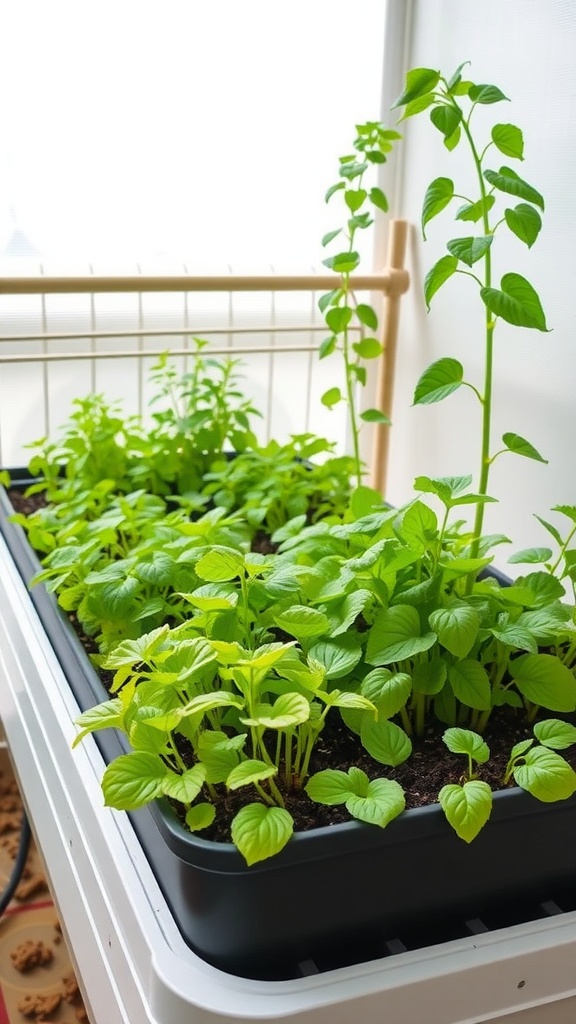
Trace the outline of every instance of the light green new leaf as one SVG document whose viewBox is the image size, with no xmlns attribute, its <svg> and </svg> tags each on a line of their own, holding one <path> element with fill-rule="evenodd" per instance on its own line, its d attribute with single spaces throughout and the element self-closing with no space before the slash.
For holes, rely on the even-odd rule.
<svg viewBox="0 0 576 1024">
<path fill-rule="evenodd" d="M 308 699 L 299 693 L 291 692 L 279 696 L 273 705 L 265 704 L 258 704 L 255 709 L 254 717 L 241 719 L 243 724 L 276 730 L 286 729 L 301 724 L 310 718 L 310 703 Z"/>
<path fill-rule="evenodd" d="M 576 791 L 576 773 L 562 757 L 546 747 L 542 746 L 530 748 L 524 755 L 524 764 L 517 765 L 512 772 L 518 785 L 529 792 L 542 802 L 553 802 L 570 798 Z"/>
<path fill-rule="evenodd" d="M 508 273 L 501 278 L 501 290 L 490 288 L 482 288 L 480 292 L 482 299 L 490 311 L 512 325 L 535 329 L 545 332 L 548 331 L 545 315 L 538 294 L 529 282 L 518 274 Z"/>
<path fill-rule="evenodd" d="M 461 659 L 466 657 L 475 643 L 480 627 L 480 617 L 477 611 L 468 605 L 454 605 L 447 608 L 439 608 L 432 612 L 429 617 L 430 626 L 438 635 L 439 642 L 454 656 Z"/>
<path fill-rule="evenodd" d="M 406 104 L 404 111 L 400 119 L 400 121 L 404 120 L 421 112 L 431 106 L 434 102 L 435 98 L 433 93 L 428 93 L 415 99 Z"/>
<path fill-rule="evenodd" d="M 352 796 L 364 796 L 368 791 L 369 779 L 365 772 L 353 766 L 346 772 L 335 769 L 329 769 L 318 772 L 309 778 L 304 790 L 314 802 L 323 804 L 327 806 L 335 806 L 343 804 Z"/>
<path fill-rule="evenodd" d="M 474 759 L 479 765 L 485 763 L 489 760 L 490 754 L 489 747 L 480 735 L 470 730 L 456 727 L 445 729 L 442 739 L 451 752 L 468 755 Z"/>
<path fill-rule="evenodd" d="M 323 393 L 321 397 L 321 403 L 330 409 L 341 401 L 343 396 L 339 387 L 332 387 Z"/>
<path fill-rule="evenodd" d="M 531 632 L 527 629 L 523 628 L 516 623 L 510 622 L 498 628 L 492 628 L 490 631 L 497 640 L 503 644 L 513 649 L 522 650 L 535 654 L 538 650 L 538 646 L 536 640 Z"/>
<path fill-rule="evenodd" d="M 508 450 L 514 453 L 542 463 L 547 464 L 548 460 L 543 457 L 532 444 L 518 434 L 508 432 L 503 435 L 502 440 Z"/>
<path fill-rule="evenodd" d="M 267 764 L 263 761 L 255 759 L 250 759 L 242 762 L 233 768 L 226 779 L 226 785 L 228 789 L 234 790 L 269 778 L 277 774 L 277 768 L 273 765 Z"/>
<path fill-rule="evenodd" d="M 195 565 L 196 574 L 202 579 L 211 582 L 226 582 L 242 575 L 244 564 L 244 560 L 242 554 L 232 548 L 220 547 L 214 547 L 211 551 L 202 556 Z"/>
<path fill-rule="evenodd" d="M 186 815 L 185 821 L 188 828 L 191 832 L 199 831 L 211 825 L 215 818 L 215 809 L 214 805 L 207 803 L 201 803 L 195 805 L 189 809 Z"/>
<path fill-rule="evenodd" d="M 356 268 L 360 262 L 360 257 L 358 253 L 346 251 L 326 259 L 322 261 L 327 268 L 341 274 L 345 274 L 352 273 Z"/>
<path fill-rule="evenodd" d="M 426 68 L 416 68 L 408 71 L 406 78 L 405 89 L 394 103 L 392 109 L 405 105 L 433 91 L 438 83 L 440 76 L 440 72 Z"/>
<path fill-rule="evenodd" d="M 418 499 L 410 505 L 402 517 L 399 529 L 400 536 L 409 544 L 410 548 L 421 553 L 429 549 L 431 541 L 436 539 L 438 532 L 438 523 L 437 516 L 430 507 Z"/>
<path fill-rule="evenodd" d="M 457 360 L 449 357 L 445 357 L 431 364 L 423 373 L 417 383 L 414 393 L 413 404 L 431 404 L 442 400 L 459 388 L 463 381 L 463 368 L 461 363 Z"/>
<path fill-rule="evenodd" d="M 119 756 L 107 766 L 102 779 L 102 788 L 106 805 L 121 810 L 132 810 L 145 805 L 163 793 L 165 780 L 169 770 L 159 756 L 143 752 L 136 752 Z"/>
<path fill-rule="evenodd" d="M 534 733 L 541 744 L 547 747 L 558 750 L 565 749 L 576 742 L 576 727 L 570 723 L 561 720 L 551 719 L 547 719 L 537 723 L 534 727 Z"/>
<path fill-rule="evenodd" d="M 379 423 L 385 425 L 390 425 L 391 421 L 387 415 L 379 410 L 375 409 L 367 409 L 360 413 L 360 417 L 364 422 L 375 423 Z"/>
<path fill-rule="evenodd" d="M 457 271 L 458 259 L 454 256 L 448 255 L 441 258 L 431 269 L 426 276 L 424 284 L 424 295 L 427 307 L 429 310 L 432 298 L 444 283 Z"/>
<path fill-rule="evenodd" d="M 334 334 L 342 333 L 348 326 L 352 318 L 352 309 L 347 306 L 337 306 L 329 309 L 325 317 L 327 325 Z"/>
<path fill-rule="evenodd" d="M 191 768 L 180 774 L 170 771 L 165 777 L 163 783 L 163 794 L 185 804 L 192 803 L 200 791 L 206 779 L 206 768 L 201 764 L 196 764 Z"/>
<path fill-rule="evenodd" d="M 365 796 L 352 795 L 346 802 L 346 807 L 349 813 L 356 819 L 384 828 L 405 809 L 404 791 L 397 781 L 381 778 L 370 781 L 367 792 Z"/>
<path fill-rule="evenodd" d="M 361 725 L 361 741 L 363 746 L 372 757 L 380 763 L 392 766 L 397 766 L 407 760 L 412 751 L 412 744 L 410 739 L 403 729 L 389 720 L 375 721 L 372 717 L 364 716 Z"/>
<path fill-rule="evenodd" d="M 519 204 L 513 209 L 506 209 L 504 214 L 506 222 L 511 231 L 523 242 L 530 248 L 536 240 L 540 232 L 542 225 L 542 221 L 538 212 L 533 206 L 526 204 Z"/>
<path fill-rule="evenodd" d="M 383 346 L 376 338 L 368 337 L 352 344 L 354 350 L 362 359 L 372 359 L 377 358 L 383 353 Z"/>
<path fill-rule="evenodd" d="M 484 171 L 484 177 L 493 187 L 505 193 L 514 195 L 536 205 L 542 210 L 544 210 L 544 200 L 542 196 L 536 189 L 521 178 L 513 169 L 503 166 L 498 172 L 488 169 Z"/>
<path fill-rule="evenodd" d="M 325 614 L 316 609 L 301 605 L 293 605 L 274 617 L 274 622 L 282 630 L 292 636 L 300 638 L 307 638 L 325 635 L 329 629 L 329 620 Z"/>
<path fill-rule="evenodd" d="M 278 807 L 267 807 L 259 803 L 252 803 L 242 808 L 234 818 L 231 828 L 232 839 L 249 866 L 273 856 L 280 852 L 292 836 L 294 824 L 292 817 L 285 809 Z"/>
<path fill-rule="evenodd" d="M 384 192 L 378 186 L 374 186 L 370 189 L 369 198 L 375 207 L 385 213 L 388 212 L 389 206 L 387 198 Z"/>
<path fill-rule="evenodd" d="M 524 143 L 522 131 L 515 125 L 507 123 L 493 125 L 491 134 L 492 140 L 497 148 L 506 156 L 523 160 Z"/>
<path fill-rule="evenodd" d="M 458 238 L 447 242 L 447 248 L 452 255 L 470 267 L 485 255 L 491 246 L 493 239 L 492 234 L 483 236 Z"/>
<path fill-rule="evenodd" d="M 461 703 L 476 710 L 489 710 L 491 706 L 491 691 L 489 678 L 485 669 L 480 663 L 472 659 L 465 659 L 449 667 L 448 676 L 454 695 Z"/>
<path fill-rule="evenodd" d="M 324 248 L 327 245 L 336 237 L 341 233 L 342 229 L 338 228 L 327 233 L 322 237 L 321 244 Z"/>
<path fill-rule="evenodd" d="M 165 625 L 134 639 L 122 641 L 106 658 L 103 663 L 103 667 L 110 669 L 133 665 L 138 662 L 149 663 L 151 658 L 157 656 L 160 652 L 169 650 L 169 646 L 166 642 L 170 628 Z"/>
<path fill-rule="evenodd" d="M 82 713 L 76 720 L 76 725 L 81 726 L 81 731 L 74 739 L 72 746 L 73 748 L 90 733 L 96 731 L 107 728 L 113 728 L 122 729 L 123 721 L 123 704 L 119 698 L 114 698 L 89 709 Z"/>
<path fill-rule="evenodd" d="M 558 712 L 570 712 L 576 710 L 576 680 L 571 672 L 556 656 L 549 654 L 527 654 L 510 661 L 509 669 L 518 689 L 523 696 L 533 704 Z"/>
<path fill-rule="evenodd" d="M 446 207 L 452 199 L 454 195 L 454 184 L 452 180 L 444 177 L 440 177 L 433 180 L 428 187 L 424 198 L 422 212 L 422 230 L 425 238 L 425 226 Z"/>
<path fill-rule="evenodd" d="M 376 330 L 378 327 L 378 318 L 375 311 L 370 305 L 363 303 L 359 303 L 356 307 L 355 311 L 358 319 L 362 324 L 372 330 Z"/>
<path fill-rule="evenodd" d="M 488 784 L 479 780 L 467 781 L 463 786 L 453 784 L 444 786 L 440 791 L 438 798 L 448 822 L 460 838 L 469 843 L 477 836 L 489 819 L 492 808 L 492 793 Z"/>
</svg>

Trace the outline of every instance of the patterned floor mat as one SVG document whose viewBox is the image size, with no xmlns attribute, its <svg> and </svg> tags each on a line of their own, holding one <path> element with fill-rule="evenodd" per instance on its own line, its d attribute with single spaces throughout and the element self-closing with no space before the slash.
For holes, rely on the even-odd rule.
<svg viewBox="0 0 576 1024">
<path fill-rule="evenodd" d="M 14 897 L 0 921 L 0 1024 L 45 1024 L 78 1024 L 88 1020 L 55 907 L 48 888 L 41 858 L 32 841 L 23 876 Z M 4 891 L 10 877 L 18 849 L 22 816 L 22 804 L 6 750 L 0 748 L 0 893 Z"/>
</svg>

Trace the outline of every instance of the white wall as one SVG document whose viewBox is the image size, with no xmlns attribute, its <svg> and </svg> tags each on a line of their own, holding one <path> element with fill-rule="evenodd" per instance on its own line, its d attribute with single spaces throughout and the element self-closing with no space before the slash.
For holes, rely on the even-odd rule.
<svg viewBox="0 0 576 1024">
<path fill-rule="evenodd" d="M 451 74 L 462 61 L 470 60 L 469 76 L 473 81 L 497 84 L 512 101 L 478 110 L 477 125 L 511 121 L 524 129 L 525 162 L 512 162 L 520 175 L 540 189 L 546 200 L 543 232 L 531 251 L 506 231 L 494 241 L 494 276 L 497 286 L 502 274 L 511 270 L 526 276 L 540 292 L 551 334 L 497 325 L 495 348 L 495 411 L 493 452 L 504 431 L 514 431 L 529 439 L 549 460 L 548 466 L 510 455 L 501 457 L 493 468 L 490 491 L 501 500 L 487 512 L 487 530 L 508 533 L 515 545 L 498 549 L 497 564 L 503 564 L 513 549 L 547 542 L 547 535 L 533 517 L 535 512 L 545 517 L 554 503 L 576 503 L 576 349 L 574 303 L 576 264 L 573 229 L 576 222 L 575 160 L 576 156 L 576 5 L 570 0 L 424 0 L 405 5 L 412 16 L 406 67 L 426 66 Z M 439 405 L 411 408 L 413 388 L 423 368 L 442 356 L 456 356 L 464 365 L 467 379 L 480 385 L 483 344 L 482 310 L 472 282 L 453 277 L 433 299 L 431 313 L 427 316 L 421 295 L 425 273 L 445 251 L 445 240 L 470 233 L 446 211 L 430 224 L 425 244 L 418 227 L 412 229 L 410 262 L 414 285 L 403 307 L 388 496 L 395 504 L 412 497 L 412 481 L 417 474 L 444 475 L 472 472 L 477 480 L 479 455 L 479 411 L 472 392 L 465 388 Z M 404 172 L 395 211 L 418 226 L 423 196 L 431 179 L 443 175 L 462 183 L 463 166 L 458 151 L 449 154 L 426 112 L 404 123 Z M 493 167 L 511 162 L 495 153 Z"/>
</svg>

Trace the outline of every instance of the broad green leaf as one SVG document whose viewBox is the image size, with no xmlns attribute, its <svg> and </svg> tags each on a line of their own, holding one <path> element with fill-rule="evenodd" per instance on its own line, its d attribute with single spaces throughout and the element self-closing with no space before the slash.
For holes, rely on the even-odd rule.
<svg viewBox="0 0 576 1024">
<path fill-rule="evenodd" d="M 356 307 L 355 311 L 358 319 L 362 324 L 372 330 L 377 330 L 378 326 L 378 318 L 375 311 L 370 305 L 363 303 L 359 303 Z"/>
<path fill-rule="evenodd" d="M 380 763 L 392 766 L 397 766 L 407 760 L 412 751 L 412 743 L 404 730 L 394 723 L 388 720 L 376 721 L 369 716 L 364 716 L 361 725 L 361 741 L 363 746 L 372 757 Z"/>
<path fill-rule="evenodd" d="M 408 507 L 402 518 L 399 530 L 401 536 L 407 541 L 411 548 L 421 553 L 429 549 L 431 541 L 436 539 L 438 532 L 438 522 L 435 513 L 424 502 L 417 500 Z"/>
<path fill-rule="evenodd" d="M 420 619 L 416 608 L 409 605 L 399 604 L 379 612 L 370 631 L 366 652 L 366 660 L 369 664 L 379 666 L 406 659 L 431 648 L 437 642 L 437 635 L 432 632 L 421 635 Z"/>
<path fill-rule="evenodd" d="M 534 745 L 534 739 L 530 737 L 519 742 L 512 747 L 510 754 L 510 762 L 522 755 L 532 746 Z"/>
<path fill-rule="evenodd" d="M 482 288 L 480 294 L 488 309 L 494 314 L 512 325 L 536 329 L 544 332 L 548 330 L 544 313 L 538 295 L 530 283 L 518 274 L 508 273 L 501 280 L 501 290 L 490 288 Z"/>
<path fill-rule="evenodd" d="M 492 628 L 490 632 L 501 643 L 513 649 L 522 650 L 535 654 L 538 650 L 538 646 L 532 633 L 528 630 L 521 627 L 518 623 L 510 622 L 498 628 Z"/>
<path fill-rule="evenodd" d="M 369 198 L 375 207 L 385 213 L 388 212 L 389 206 L 387 198 L 383 191 L 378 186 L 374 186 L 370 189 Z"/>
<path fill-rule="evenodd" d="M 166 651 L 170 648 L 167 642 L 169 631 L 169 627 L 165 625 L 133 640 L 126 640 L 117 645 L 106 657 L 102 667 L 111 669 L 125 666 L 131 666 L 138 662 L 149 663 L 150 659 L 162 651 Z"/>
<path fill-rule="evenodd" d="M 552 511 L 556 511 L 567 517 L 571 522 L 576 523 L 576 506 L 561 504 L 563 505 L 559 505 L 553 506 Z"/>
<path fill-rule="evenodd" d="M 547 464 L 548 460 L 543 457 L 532 444 L 518 434 L 508 432 L 503 435 L 502 440 L 508 450 L 516 454 Z"/>
<path fill-rule="evenodd" d="M 363 680 L 361 686 L 361 694 L 376 706 L 378 713 L 379 720 L 392 718 L 405 706 L 412 689 L 412 679 L 407 673 L 394 673 L 384 668 L 379 668 L 370 672 Z"/>
<path fill-rule="evenodd" d="M 383 345 L 375 338 L 365 338 L 357 342 L 353 343 L 353 349 L 362 359 L 372 359 L 377 358 L 383 353 Z"/>
<path fill-rule="evenodd" d="M 570 712 L 576 710 L 576 680 L 571 672 L 556 656 L 548 654 L 527 654 L 511 660 L 509 667 L 510 673 L 520 693 L 533 704 L 558 712 Z"/>
<path fill-rule="evenodd" d="M 228 789 L 234 790 L 269 778 L 277 774 L 277 768 L 273 765 L 266 764 L 263 760 L 249 759 L 235 766 L 229 774 L 226 780 L 226 785 Z"/>
<path fill-rule="evenodd" d="M 337 304 L 343 294 L 341 288 L 336 288 L 320 296 L 318 303 L 319 310 L 324 313 L 329 306 Z"/>
<path fill-rule="evenodd" d="M 352 318 L 352 311 L 350 307 L 346 306 L 337 306 L 329 309 L 325 317 L 327 325 L 334 334 L 342 333 L 348 326 Z"/>
<path fill-rule="evenodd" d="M 463 379 L 463 367 L 459 361 L 448 356 L 435 362 L 428 367 L 421 376 L 415 388 L 413 404 L 431 404 L 442 400 L 455 391 L 461 386 Z"/>
<path fill-rule="evenodd" d="M 474 203 L 468 203 L 459 208 L 456 214 L 456 219 L 476 223 L 488 215 L 495 202 L 495 197 L 492 195 L 488 195 Z"/>
<path fill-rule="evenodd" d="M 438 83 L 440 76 L 440 72 L 426 68 L 417 68 L 409 70 L 406 77 L 405 89 L 394 103 L 392 109 L 396 107 L 403 106 L 433 91 Z"/>
<path fill-rule="evenodd" d="M 452 180 L 444 177 L 440 177 L 433 180 L 427 189 L 424 199 L 422 213 L 422 230 L 425 238 L 425 228 L 429 221 L 439 214 L 449 203 L 453 197 L 454 193 L 454 184 Z"/>
<path fill-rule="evenodd" d="M 480 617 L 474 608 L 463 604 L 434 610 L 429 617 L 430 626 L 437 633 L 439 641 L 449 652 L 459 659 L 466 658 L 475 643 L 480 627 Z"/>
<path fill-rule="evenodd" d="M 489 760 L 490 754 L 488 746 L 481 736 L 471 730 L 454 727 L 446 730 L 443 735 L 443 741 L 451 752 L 468 755 L 474 759 L 478 764 L 484 764 Z"/>
<path fill-rule="evenodd" d="M 546 746 L 558 750 L 565 749 L 576 742 L 576 726 L 568 722 L 555 719 L 546 719 L 546 720 L 536 723 L 534 727 L 534 733 L 539 741 Z"/>
<path fill-rule="evenodd" d="M 342 229 L 338 228 L 327 233 L 322 237 L 321 244 L 324 248 L 327 245 L 336 237 L 341 233 Z"/>
<path fill-rule="evenodd" d="M 558 754 L 544 746 L 537 746 L 528 750 L 524 755 L 524 763 L 515 766 L 513 772 L 516 783 L 542 802 L 554 802 L 570 798 L 576 791 L 576 773 L 566 761 Z"/>
<path fill-rule="evenodd" d="M 331 197 L 338 191 L 345 189 L 345 182 L 340 181 L 329 188 L 325 194 L 325 202 L 328 202 Z"/>
<path fill-rule="evenodd" d="M 445 505 L 450 506 L 453 501 L 455 496 L 463 492 L 471 483 L 472 477 L 469 475 L 458 477 L 452 477 L 432 478 L 425 476 L 419 476 L 415 479 L 414 484 L 415 489 L 422 492 L 436 494 Z"/>
<path fill-rule="evenodd" d="M 491 104 L 508 99 L 498 87 L 490 84 L 474 84 L 469 90 L 468 95 L 473 102 L 484 104 Z"/>
<path fill-rule="evenodd" d="M 348 274 L 353 272 L 360 262 L 360 257 L 358 253 L 347 251 L 328 258 L 322 261 L 324 265 L 335 272 L 342 274 Z"/>
<path fill-rule="evenodd" d="M 367 794 L 369 783 L 369 779 L 365 772 L 353 765 L 347 772 L 335 769 L 329 769 L 318 772 L 309 779 L 305 787 L 306 792 L 312 801 L 329 806 L 336 806 L 344 803 L 353 795 L 362 796 Z"/>
<path fill-rule="evenodd" d="M 198 756 L 206 771 L 206 781 L 211 784 L 216 784 L 224 782 L 232 770 L 239 763 L 240 751 L 246 742 L 246 734 L 241 734 L 230 738 L 220 731 L 205 730 L 200 733 L 197 743 Z"/>
<path fill-rule="evenodd" d="M 319 354 L 319 359 L 325 358 L 332 354 L 336 350 L 337 344 L 337 338 L 333 335 L 323 340 L 318 350 Z"/>
<path fill-rule="evenodd" d="M 251 718 L 241 718 L 242 722 L 247 725 L 276 730 L 291 728 L 308 720 L 310 716 L 310 703 L 308 699 L 299 693 L 292 692 L 280 695 L 273 705 L 263 704 L 258 704 L 255 709 L 255 715 Z"/>
<path fill-rule="evenodd" d="M 550 561 L 552 557 L 552 550 L 544 547 L 534 547 L 523 549 L 513 554 L 508 559 L 508 564 L 542 564 Z"/>
<path fill-rule="evenodd" d="M 182 718 L 194 715 L 203 715 L 217 708 L 231 707 L 241 710 L 244 705 L 242 698 L 228 691 L 220 690 L 209 693 L 200 694 L 190 700 L 185 706 L 181 708 L 179 713 Z"/>
<path fill-rule="evenodd" d="M 320 700 L 332 707 L 337 707 L 340 709 L 357 710 L 361 711 L 368 710 L 374 712 L 377 710 L 371 701 L 359 694 L 351 691 L 342 691 L 335 689 L 328 692 L 317 691 L 315 695 Z"/>
<path fill-rule="evenodd" d="M 327 616 L 319 610 L 302 605 L 293 605 L 274 617 L 275 624 L 286 633 L 292 636 L 300 638 L 308 638 L 322 636 L 328 632 L 330 624 Z"/>
<path fill-rule="evenodd" d="M 226 582 L 242 575 L 244 566 L 244 560 L 242 554 L 232 548 L 222 547 L 214 547 L 211 551 L 205 554 L 196 562 L 195 569 L 196 573 L 201 579 L 211 582 Z"/>
<path fill-rule="evenodd" d="M 514 195 L 536 205 L 542 210 L 544 210 L 544 200 L 541 194 L 534 188 L 520 177 L 513 169 L 503 166 L 498 172 L 488 169 L 484 171 L 484 177 L 493 187 L 505 193 Z"/>
<path fill-rule="evenodd" d="M 292 836 L 294 824 L 292 817 L 285 809 L 278 807 L 267 807 L 259 803 L 252 803 L 242 808 L 234 818 L 231 828 L 232 839 L 249 866 L 273 856 L 280 852 Z"/>
<path fill-rule="evenodd" d="M 449 667 L 448 676 L 455 698 L 466 706 L 478 710 L 489 710 L 491 706 L 491 691 L 489 678 L 485 669 L 480 663 L 472 659 L 464 659 Z"/>
<path fill-rule="evenodd" d="M 442 104 L 434 107 L 430 113 L 430 119 L 432 123 L 444 136 L 447 139 L 455 133 L 459 126 L 462 118 L 461 112 L 459 108 Z"/>
<path fill-rule="evenodd" d="M 415 99 L 406 104 L 404 111 L 400 119 L 400 121 L 404 120 L 421 112 L 431 106 L 434 102 L 435 98 L 433 93 L 428 93 Z"/>
<path fill-rule="evenodd" d="M 440 791 L 438 798 L 447 819 L 459 838 L 469 843 L 475 838 L 489 819 L 492 808 L 492 793 L 488 784 L 479 780 L 467 781 L 463 786 L 453 784 L 444 786 Z"/>
<path fill-rule="evenodd" d="M 195 764 L 193 767 L 180 774 L 173 772 L 168 772 L 163 781 L 163 793 L 167 796 L 180 802 L 186 804 L 192 803 L 200 791 L 206 779 L 206 768 L 201 764 Z"/>
<path fill-rule="evenodd" d="M 351 795 L 346 802 L 346 808 L 353 817 L 361 821 L 384 828 L 405 809 L 405 797 L 401 786 L 394 780 L 379 778 L 369 782 L 366 796 Z"/>
<path fill-rule="evenodd" d="M 195 805 L 188 810 L 185 820 L 188 828 L 191 832 L 199 831 L 211 825 L 214 821 L 216 812 L 214 805 L 207 803 L 201 803 Z"/>
<path fill-rule="evenodd" d="M 470 267 L 485 255 L 491 246 L 493 238 L 492 234 L 475 237 L 471 236 L 452 240 L 447 243 L 447 247 L 450 253 L 465 264 Z"/>
<path fill-rule="evenodd" d="M 493 125 L 491 134 L 492 140 L 497 148 L 506 156 L 523 160 L 524 143 L 522 131 L 515 125 L 507 123 Z"/>
<path fill-rule="evenodd" d="M 339 387 L 333 387 L 324 392 L 324 393 L 321 397 L 321 403 L 330 409 L 341 401 L 343 397 Z"/>
<path fill-rule="evenodd" d="M 420 693 L 428 695 L 437 695 L 442 689 L 447 677 L 447 667 L 446 662 L 442 659 L 437 657 L 425 662 L 418 662 L 414 667 L 412 674 L 412 683 L 414 691 Z"/>
<path fill-rule="evenodd" d="M 352 213 L 356 212 L 363 204 L 367 197 L 367 193 L 365 189 L 362 188 L 358 189 L 346 189 L 344 195 L 345 202 Z"/>
<path fill-rule="evenodd" d="M 146 559 L 140 559 L 134 570 L 135 575 L 143 581 L 158 586 L 166 585 L 171 583 L 175 574 L 175 564 L 173 558 L 161 551 L 154 551 L 148 555 Z"/>
<path fill-rule="evenodd" d="M 362 648 L 358 640 L 351 634 L 344 634 L 331 641 L 321 641 L 314 644 L 309 651 L 309 656 L 325 667 L 327 679 L 338 679 L 349 675 L 357 665 L 362 656 Z"/>
<path fill-rule="evenodd" d="M 431 269 L 426 276 L 424 284 L 424 294 L 427 307 L 429 309 L 432 298 L 440 288 L 457 270 L 458 261 L 455 256 L 448 255 L 441 258 Z"/>
<path fill-rule="evenodd" d="M 518 581 L 523 589 L 528 595 L 524 603 L 536 608 L 545 608 L 555 600 L 563 599 L 564 593 L 564 588 L 559 580 L 546 571 L 535 571 L 527 575 Z M 505 594 L 510 588 L 505 588 Z"/>
<path fill-rule="evenodd" d="M 523 242 L 530 248 L 536 240 L 540 232 L 542 225 L 542 221 L 538 212 L 533 206 L 526 204 L 519 204 L 513 209 L 506 209 L 504 214 L 506 222 L 511 231 Z"/>
<path fill-rule="evenodd" d="M 364 422 L 379 423 L 386 425 L 390 425 L 390 418 L 384 413 L 376 409 L 367 409 L 360 413 L 360 417 Z"/>
<path fill-rule="evenodd" d="M 331 637 L 335 637 L 347 632 L 350 627 L 353 626 L 356 620 L 372 597 L 371 591 L 366 589 L 361 588 L 346 595 L 342 602 L 338 604 L 331 619 L 331 626 L 330 633 Z"/>
<path fill-rule="evenodd" d="M 145 805 L 162 794 L 168 769 L 159 756 L 143 752 L 135 752 L 120 756 L 110 763 L 105 770 L 102 780 L 102 787 L 106 806 L 121 810 L 132 810 Z"/>
<path fill-rule="evenodd" d="M 76 724 L 81 728 L 81 732 L 75 737 L 72 746 L 74 747 L 90 733 L 96 731 L 107 728 L 113 728 L 122 729 L 123 717 L 123 703 L 118 697 L 101 703 L 83 712 L 76 720 Z"/>
</svg>

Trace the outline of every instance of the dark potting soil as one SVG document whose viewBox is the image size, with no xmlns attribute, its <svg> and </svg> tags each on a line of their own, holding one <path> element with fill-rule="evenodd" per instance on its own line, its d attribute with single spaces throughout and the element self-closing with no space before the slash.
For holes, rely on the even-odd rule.
<svg viewBox="0 0 576 1024">
<path fill-rule="evenodd" d="M 309 775 L 329 768 L 347 771 L 352 765 L 362 769 L 370 779 L 383 777 L 397 781 L 404 790 L 407 809 L 436 803 L 440 789 L 446 784 L 463 782 L 468 758 L 452 754 L 441 740 L 446 725 L 436 722 L 429 725 L 421 737 L 412 737 L 412 754 L 402 765 L 391 767 L 378 763 L 364 750 L 357 736 L 344 725 L 336 708 L 328 714 L 325 727 L 317 741 L 310 763 Z M 533 736 L 532 728 L 520 711 L 510 708 L 498 708 L 493 713 L 483 735 L 491 754 L 489 763 L 476 766 L 475 777 L 488 783 L 494 791 L 502 788 L 506 767 L 513 745 L 523 739 Z M 283 795 L 286 808 L 293 817 L 295 831 L 304 831 L 319 827 L 334 825 L 351 819 L 343 805 L 331 807 L 313 803 L 303 789 L 289 789 L 280 772 L 276 782 Z M 231 821 L 248 799 L 259 799 L 254 789 L 251 794 L 247 788 L 230 792 L 222 785 L 216 787 L 219 796 L 215 822 L 201 833 L 203 838 L 219 842 L 229 842 Z M 15 510 L 29 515 L 44 503 L 41 493 L 26 498 L 19 490 L 9 490 L 9 496 Z M 93 639 L 85 635 L 73 613 L 69 618 L 88 655 L 97 653 L 97 647 Z M 180 737 L 180 753 L 187 765 L 192 766 L 193 755 L 184 738 Z M 576 770 L 576 746 L 561 753 Z M 112 674 L 98 669 L 103 686 L 108 690 L 112 681 Z M 575 718 L 552 712 L 546 717 Z M 177 813 L 183 819 L 182 806 L 174 804 Z M 511 789 L 515 784 L 513 778 L 508 785 Z"/>
</svg>

